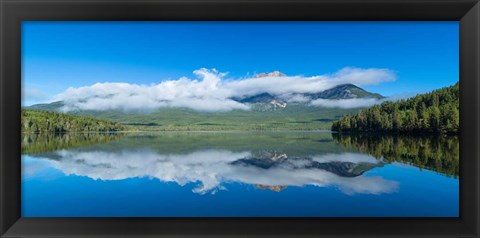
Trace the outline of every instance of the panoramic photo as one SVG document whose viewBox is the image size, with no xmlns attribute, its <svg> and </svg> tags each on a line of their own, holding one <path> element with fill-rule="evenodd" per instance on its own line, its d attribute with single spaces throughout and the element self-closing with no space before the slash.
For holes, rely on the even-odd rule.
<svg viewBox="0 0 480 238">
<path fill-rule="evenodd" d="M 142 22 L 22 21 L 22 170 L 21 201 L 22 217 L 459 217 L 459 22 L 208 22 L 170 21 Z"/>
</svg>

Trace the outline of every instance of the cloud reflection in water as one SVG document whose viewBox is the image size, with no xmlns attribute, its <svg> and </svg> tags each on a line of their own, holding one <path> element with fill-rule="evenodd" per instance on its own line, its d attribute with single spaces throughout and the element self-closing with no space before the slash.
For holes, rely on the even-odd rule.
<svg viewBox="0 0 480 238">
<path fill-rule="evenodd" d="M 205 150 L 197 151 L 186 154 L 163 154 L 147 149 L 140 150 L 102 151 L 62 150 L 42 155 L 43 158 L 48 158 L 44 162 L 68 175 L 85 176 L 93 179 L 108 180 L 117 180 L 146 177 L 158 179 L 163 182 L 174 182 L 182 186 L 192 182 L 200 184 L 192 191 L 199 194 L 214 193 L 224 188 L 224 184 L 228 182 L 236 182 L 254 185 L 260 188 L 279 191 L 288 186 L 304 186 L 309 185 L 321 187 L 334 186 L 346 194 L 378 194 L 391 193 L 397 191 L 399 184 L 395 181 L 390 181 L 377 176 L 366 176 L 362 174 L 369 170 L 383 165 L 383 163 L 370 156 L 356 153 L 325 154 L 311 157 L 290 157 L 286 154 L 278 154 L 267 151 L 255 152 L 234 152 L 227 150 Z M 28 171 L 28 164 L 24 164 L 24 170 Z"/>
</svg>

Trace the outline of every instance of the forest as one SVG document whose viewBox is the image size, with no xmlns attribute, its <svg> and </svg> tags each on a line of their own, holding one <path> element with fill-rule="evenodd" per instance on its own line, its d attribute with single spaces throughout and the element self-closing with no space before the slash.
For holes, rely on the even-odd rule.
<svg viewBox="0 0 480 238">
<path fill-rule="evenodd" d="M 455 85 L 443 88 L 424 94 L 420 94 L 414 97 L 394 102 L 388 101 L 370 108 L 362 110 L 356 114 L 343 116 L 332 124 L 332 131 L 341 132 L 371 132 L 406 133 L 449 134 L 458 134 L 459 128 L 459 84 L 458 81 Z"/>
<path fill-rule="evenodd" d="M 125 126 L 118 123 L 87 117 L 77 116 L 53 112 L 41 111 L 26 109 L 22 109 L 21 119 L 22 121 L 22 132 L 27 133 L 54 133 L 77 132 L 103 132 L 120 131 L 125 130 Z"/>
</svg>

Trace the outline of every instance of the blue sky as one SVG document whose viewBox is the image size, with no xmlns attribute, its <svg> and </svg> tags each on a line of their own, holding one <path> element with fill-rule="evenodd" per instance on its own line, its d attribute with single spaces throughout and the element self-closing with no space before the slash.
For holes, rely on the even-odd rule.
<svg viewBox="0 0 480 238">
<path fill-rule="evenodd" d="M 121 82 L 139 84 L 151 84 L 183 77 L 196 78 L 192 71 L 202 68 L 215 69 L 221 72 L 228 72 L 227 78 L 236 79 L 248 77 L 260 72 L 280 71 L 288 75 L 316 76 L 335 73 L 345 67 L 367 68 L 385 68 L 395 72 L 397 79 L 393 82 L 386 82 L 375 85 L 364 85 L 365 89 L 388 96 L 407 93 L 424 92 L 453 84 L 459 80 L 458 57 L 458 22 L 37 22 L 22 22 L 22 80 L 24 91 L 24 106 L 46 101 L 70 87 L 88 86 L 100 82 Z"/>
</svg>

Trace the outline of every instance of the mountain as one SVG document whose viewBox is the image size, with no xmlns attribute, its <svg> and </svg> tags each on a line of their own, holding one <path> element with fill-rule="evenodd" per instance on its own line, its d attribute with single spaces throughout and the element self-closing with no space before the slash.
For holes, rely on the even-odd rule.
<svg viewBox="0 0 480 238">
<path fill-rule="evenodd" d="M 370 98 L 381 99 L 385 97 L 377 93 L 372 93 L 365 90 L 353 84 L 347 83 L 349 84 L 342 84 L 326 90 L 314 93 L 295 94 L 293 95 L 302 96 L 310 100 L 323 99 L 343 99 L 366 98 Z M 283 101 L 277 96 L 281 95 L 274 95 L 264 92 L 259 94 L 246 97 L 237 101 L 244 103 L 269 103 L 274 100 L 281 102 Z M 273 77 L 283 77 L 287 75 L 279 71 L 274 71 L 269 73 L 260 73 L 254 76 L 254 78 Z"/>
<path fill-rule="evenodd" d="M 65 103 L 61 101 L 56 101 L 56 102 L 40 104 L 36 104 L 28 107 L 26 107 L 26 109 L 30 109 L 37 110 L 45 111 L 60 112 L 60 109 L 65 106 Z"/>
<path fill-rule="evenodd" d="M 258 111 L 275 111 L 275 110 L 287 107 L 288 103 L 283 100 L 268 93 L 263 93 L 252 96 L 241 99 L 237 99 L 235 100 L 244 104 L 249 104 L 253 110 Z"/>
<path fill-rule="evenodd" d="M 269 77 L 281 77 L 286 76 L 286 75 L 279 71 L 272 71 L 274 72 L 267 73 L 263 73 L 263 72 L 258 74 L 254 76 L 254 78 Z"/>
<path fill-rule="evenodd" d="M 368 98 L 381 99 L 385 97 L 377 93 L 372 93 L 352 84 L 342 84 L 320 92 L 314 93 L 298 93 L 284 97 L 281 95 L 273 95 L 266 92 L 242 98 L 232 98 L 232 99 L 245 104 L 253 104 L 252 108 L 255 110 L 264 111 L 273 111 L 287 107 L 288 105 L 289 98 L 301 96 L 299 97 L 306 99 L 307 103 L 314 100 L 321 99 L 335 100 L 346 99 L 364 99 Z M 267 77 L 271 75 L 279 76 L 284 74 L 277 71 L 267 74 L 262 73 L 261 76 L 255 76 L 258 77 Z"/>
<path fill-rule="evenodd" d="M 308 93 L 303 95 L 313 100 L 320 99 L 344 99 L 365 98 L 372 98 L 381 99 L 385 97 L 377 93 L 372 93 L 365 90 L 355 85 L 351 84 L 342 84 L 318 93 Z"/>
</svg>

